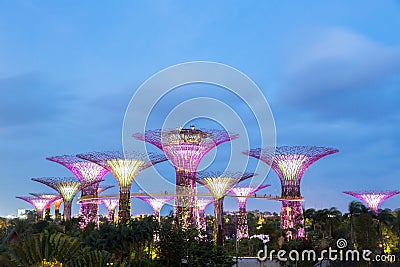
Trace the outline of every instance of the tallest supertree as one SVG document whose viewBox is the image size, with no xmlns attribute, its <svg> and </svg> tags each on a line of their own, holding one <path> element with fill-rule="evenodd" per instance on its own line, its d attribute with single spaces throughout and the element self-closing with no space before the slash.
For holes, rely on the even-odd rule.
<svg viewBox="0 0 400 267">
<path fill-rule="evenodd" d="M 195 180 L 196 176 L 196 172 L 200 162 L 207 153 L 220 144 L 236 139 L 239 135 L 229 133 L 223 130 L 207 129 L 196 129 L 193 125 L 188 128 L 180 128 L 173 130 L 147 130 L 144 134 L 140 133 L 134 134 L 133 137 L 139 140 L 145 141 L 152 144 L 163 151 L 174 166 L 176 171 L 176 192 L 177 196 L 175 200 L 175 213 L 178 223 L 183 226 L 193 225 L 198 226 L 198 216 L 196 208 L 196 184 Z"/>
<path fill-rule="evenodd" d="M 309 146 L 283 146 L 281 147 L 277 147 L 275 151 L 271 148 L 259 149 L 253 149 L 243 153 L 258 159 L 259 159 L 269 165 L 277 174 L 281 182 L 281 187 L 282 191 L 281 196 L 282 207 L 281 212 L 281 228 L 286 229 L 300 227 L 294 237 L 304 237 L 303 218 L 303 211 L 299 200 L 302 199 L 300 188 L 300 183 L 304 173 L 312 164 L 321 158 L 338 152 L 338 150 L 333 148 Z M 293 236 L 292 232 L 288 231 L 288 237 Z"/>
</svg>

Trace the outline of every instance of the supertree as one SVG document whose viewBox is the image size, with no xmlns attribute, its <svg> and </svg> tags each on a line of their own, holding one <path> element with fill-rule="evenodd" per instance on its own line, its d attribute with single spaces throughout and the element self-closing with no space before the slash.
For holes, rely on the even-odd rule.
<svg viewBox="0 0 400 267">
<path fill-rule="evenodd" d="M 78 191 L 82 189 L 84 185 L 78 180 L 74 177 L 47 177 L 43 178 L 32 178 L 33 181 L 37 181 L 50 187 L 57 191 L 63 198 L 64 206 L 64 211 L 63 218 L 66 222 L 71 219 L 72 202 Z"/>
<path fill-rule="evenodd" d="M 149 130 L 144 133 L 137 133 L 132 136 L 136 139 L 150 143 L 163 151 L 172 163 L 176 171 L 176 187 L 175 210 L 175 214 L 178 224 L 185 227 L 191 224 L 195 226 L 199 226 L 198 215 L 196 208 L 196 185 L 195 181 L 196 173 L 199 163 L 207 153 L 220 144 L 230 141 L 237 138 L 238 134 L 233 134 L 223 130 L 209 129 L 196 129 L 195 126 L 191 126 L 187 129 L 181 127 L 174 130 L 170 129 L 164 130 L 159 129 L 155 130 Z"/>
<path fill-rule="evenodd" d="M 108 212 L 108 221 L 113 222 L 114 222 L 115 216 L 115 211 L 119 203 L 119 198 L 101 198 L 101 201 L 106 208 L 107 208 Z"/>
<path fill-rule="evenodd" d="M 109 189 L 114 187 L 114 185 L 106 185 L 108 186 L 103 186 L 98 188 L 97 193 L 99 195 L 105 191 Z"/>
<path fill-rule="evenodd" d="M 207 223 L 205 214 L 205 210 L 209 204 L 213 203 L 215 199 L 211 198 L 207 198 L 203 197 L 205 198 L 198 198 L 197 201 L 197 206 L 199 214 L 199 229 L 206 231 Z"/>
<path fill-rule="evenodd" d="M 368 208 L 376 214 L 378 214 L 378 211 L 379 207 L 382 203 L 382 202 L 391 197 L 400 193 L 400 191 L 366 191 L 358 192 L 350 191 L 346 191 L 342 193 L 344 193 L 352 196 L 359 199 L 360 200 L 366 204 Z"/>
<path fill-rule="evenodd" d="M 227 172 L 224 173 L 220 172 L 200 172 L 195 179 L 200 184 L 207 188 L 209 192 L 210 192 L 214 199 L 214 226 L 213 233 L 214 241 L 218 245 L 223 245 L 224 231 L 223 220 L 223 201 L 225 196 L 229 191 L 232 188 L 238 183 L 255 175 L 254 173 Z"/>
<path fill-rule="evenodd" d="M 302 200 L 300 189 L 300 182 L 305 171 L 316 161 L 321 158 L 338 152 L 338 150 L 333 148 L 310 146 L 284 146 L 280 147 L 277 147 L 275 151 L 273 148 L 253 149 L 243 153 L 255 158 L 259 159 L 269 165 L 277 174 L 280 180 L 282 189 L 281 198 L 282 205 L 281 214 L 281 228 L 286 229 L 298 227 L 297 233 L 293 233 L 289 229 L 287 232 L 288 238 L 294 237 L 303 238 L 305 235 L 303 225 L 303 212 L 300 200 Z"/>
<path fill-rule="evenodd" d="M 247 199 L 258 191 L 265 188 L 271 186 L 268 184 L 264 184 L 266 185 L 254 186 L 237 186 L 231 189 L 230 192 L 233 196 L 237 198 L 239 205 L 239 214 L 237 218 L 237 233 L 236 235 L 237 239 L 246 238 L 250 237 L 249 236 L 248 231 L 247 214 L 246 207 Z"/>
<path fill-rule="evenodd" d="M 120 152 L 114 152 L 94 152 L 76 155 L 83 159 L 88 160 L 97 164 L 108 170 L 118 182 L 120 190 L 119 208 L 118 217 L 118 222 L 124 224 L 129 220 L 131 208 L 130 201 L 130 190 L 132 182 L 139 173 L 145 169 L 157 163 L 168 160 L 164 156 L 152 153 L 147 154 L 138 152 L 131 152 L 128 154 L 124 155 Z"/>
<path fill-rule="evenodd" d="M 64 201 L 62 197 L 57 200 L 53 202 L 54 206 L 54 215 L 56 220 L 61 220 L 61 216 L 60 209 L 61 205 L 63 202 Z"/>
<path fill-rule="evenodd" d="M 17 196 L 17 198 L 21 199 L 29 203 L 33 206 L 34 206 L 37 213 L 37 221 L 39 221 L 43 219 L 43 212 L 46 206 L 50 203 L 56 199 L 42 198 L 34 196 Z"/>
<path fill-rule="evenodd" d="M 54 201 L 50 202 L 49 202 L 45 208 L 45 218 L 46 220 L 50 220 L 51 216 L 50 215 L 50 208 L 51 204 L 56 202 L 57 201 L 58 201 L 63 198 L 60 195 L 47 193 L 29 193 L 32 195 L 36 197 L 41 198 L 50 199 Z"/>
<path fill-rule="evenodd" d="M 74 155 L 64 155 L 60 156 L 47 157 L 46 159 L 60 164 L 65 167 L 73 173 L 79 181 L 88 186 L 84 187 L 81 191 L 81 196 L 83 197 L 88 196 L 97 197 L 99 185 L 103 178 L 107 173 L 108 171 L 99 165 L 89 161 L 84 160 Z M 96 222 L 97 220 L 98 204 L 95 202 L 82 202 L 80 206 L 80 219 L 82 229 L 90 222 Z"/>
<path fill-rule="evenodd" d="M 152 208 L 154 213 L 154 215 L 158 220 L 160 224 L 161 218 L 160 211 L 164 205 L 173 199 L 173 197 L 160 197 L 142 196 L 141 196 L 136 197 L 144 201 L 149 204 Z"/>
</svg>

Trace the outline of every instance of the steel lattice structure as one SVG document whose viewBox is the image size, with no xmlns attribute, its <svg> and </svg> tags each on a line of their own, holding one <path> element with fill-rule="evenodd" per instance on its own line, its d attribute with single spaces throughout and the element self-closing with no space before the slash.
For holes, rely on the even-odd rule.
<svg viewBox="0 0 400 267">
<path fill-rule="evenodd" d="M 64 155 L 60 156 L 47 157 L 46 159 L 57 163 L 65 167 L 73 173 L 78 180 L 84 184 L 89 184 L 89 186 L 83 188 L 81 192 L 81 196 L 90 196 L 97 197 L 98 193 L 98 188 L 101 181 L 108 171 L 99 165 L 89 161 L 84 160 L 74 155 Z M 80 205 L 80 209 L 81 227 L 83 228 L 90 222 L 97 222 L 98 205 L 95 203 L 83 203 Z"/>
<path fill-rule="evenodd" d="M 115 151 L 111 152 L 93 152 L 85 154 L 79 154 L 78 157 L 95 163 L 108 170 L 118 182 L 120 189 L 119 209 L 118 216 L 118 222 L 124 224 L 129 220 L 131 208 L 130 201 L 130 188 L 133 181 L 140 172 L 154 164 L 167 160 L 165 156 L 152 153 L 147 154 L 138 152 L 132 152 L 125 155 L 120 152 Z"/>
<path fill-rule="evenodd" d="M 237 233 L 236 235 L 237 239 L 246 238 L 250 237 L 249 236 L 248 231 L 247 214 L 246 207 L 247 199 L 258 191 L 265 188 L 271 186 L 268 184 L 264 185 L 256 186 L 237 186 L 231 189 L 230 193 L 237 198 L 239 206 L 239 214 L 237 218 Z"/>
<path fill-rule="evenodd" d="M 33 196 L 19 196 L 15 197 L 18 198 L 27 202 L 31 204 L 35 209 L 37 213 L 37 221 L 39 221 L 43 219 L 43 212 L 46 207 L 47 206 L 55 200 L 55 198 L 44 198 Z"/>
<path fill-rule="evenodd" d="M 254 173 L 228 172 L 223 173 L 221 172 L 200 172 L 195 179 L 197 182 L 207 188 L 212 195 L 214 199 L 214 225 L 213 234 L 214 240 L 217 245 L 223 245 L 224 236 L 223 201 L 226 194 L 238 183 L 254 176 Z"/>
<path fill-rule="evenodd" d="M 206 231 L 207 223 L 205 214 L 205 210 L 209 204 L 213 203 L 215 199 L 211 198 L 198 198 L 197 200 L 197 204 L 199 215 L 199 220 L 200 226 L 199 228 L 205 231 Z"/>
<path fill-rule="evenodd" d="M 364 203 L 365 203 L 368 208 L 376 214 L 378 214 L 378 210 L 383 201 L 395 195 L 400 194 L 400 191 L 350 191 L 346 191 L 342 193 L 344 193 L 352 196 L 360 200 Z"/>
<path fill-rule="evenodd" d="M 50 220 L 51 216 L 50 215 L 50 210 L 51 204 L 62 199 L 62 196 L 58 195 L 59 194 L 43 193 L 30 193 L 30 195 L 40 198 L 50 199 L 53 200 L 52 202 L 48 203 L 48 204 L 45 208 L 45 214 L 44 216 L 46 220 Z"/>
<path fill-rule="evenodd" d="M 101 201 L 106 208 L 107 208 L 108 212 L 108 219 L 110 222 L 114 222 L 115 216 L 115 211 L 119 203 L 119 198 L 103 198 L 105 199 L 101 199 Z"/>
<path fill-rule="evenodd" d="M 105 191 L 109 189 L 114 187 L 114 185 L 106 185 L 108 186 L 103 186 L 98 188 L 97 193 L 97 195 L 99 195 Z"/>
<path fill-rule="evenodd" d="M 284 229 L 299 227 L 298 231 L 294 236 L 300 238 L 304 237 L 303 219 L 301 203 L 293 200 L 301 197 L 300 184 L 304 172 L 315 162 L 321 158 L 338 152 L 338 150 L 334 148 L 311 146 L 282 146 L 275 149 L 271 148 L 260 149 L 262 148 L 253 149 L 243 153 L 245 154 L 258 159 L 269 165 L 277 174 L 281 182 L 282 193 L 281 226 Z M 293 236 L 293 234 L 289 230 L 287 234 Z"/>
<path fill-rule="evenodd" d="M 163 206 L 167 203 L 173 199 L 173 197 L 159 197 L 155 198 L 150 196 L 146 197 L 140 197 L 136 197 L 144 201 L 149 204 L 152 208 L 154 213 L 154 216 L 158 219 L 159 223 L 161 221 L 160 212 Z"/>
<path fill-rule="evenodd" d="M 71 219 L 72 202 L 78 191 L 84 187 L 89 185 L 87 184 L 85 185 L 79 181 L 76 177 L 46 177 L 44 178 L 32 178 L 33 181 L 36 181 L 46 185 L 54 189 L 62 196 L 64 204 L 64 210 L 63 219 L 66 221 Z"/>
<path fill-rule="evenodd" d="M 176 192 L 178 196 L 175 199 L 175 215 L 179 224 L 185 227 L 189 225 L 199 226 L 198 212 L 196 208 L 196 186 L 195 179 L 198 166 L 203 157 L 214 148 L 219 145 L 237 138 L 238 135 L 223 130 L 211 129 L 197 129 L 193 126 L 187 129 L 181 127 L 177 129 L 158 130 L 149 130 L 144 133 L 138 133 L 133 135 L 134 138 L 150 143 L 163 151 L 176 169 Z"/>
</svg>

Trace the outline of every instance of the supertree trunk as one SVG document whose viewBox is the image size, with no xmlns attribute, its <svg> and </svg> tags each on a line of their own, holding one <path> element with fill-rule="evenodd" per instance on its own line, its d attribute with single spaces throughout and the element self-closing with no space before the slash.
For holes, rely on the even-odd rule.
<svg viewBox="0 0 400 267">
<path fill-rule="evenodd" d="M 108 215 L 108 221 L 110 222 L 114 222 L 115 218 L 115 209 L 111 210 L 109 210 Z"/>
<path fill-rule="evenodd" d="M 197 206 L 196 189 L 196 183 L 195 178 L 196 174 L 193 172 L 187 172 L 177 169 L 176 172 L 176 188 L 177 196 L 175 200 L 176 211 L 175 213 L 176 219 L 179 225 L 183 227 L 188 227 L 190 226 L 197 227 L 200 225 Z"/>
<path fill-rule="evenodd" d="M 304 229 L 303 210 L 300 201 L 282 201 L 282 207 L 280 217 L 281 215 L 281 229 L 290 229 L 297 228 L 297 231 L 295 232 L 288 230 L 286 234 L 288 239 L 302 238 L 305 236 Z"/>
<path fill-rule="evenodd" d="M 61 220 L 60 206 L 56 205 L 58 206 L 55 206 L 55 212 L 54 210 L 55 214 L 55 220 Z"/>
<path fill-rule="evenodd" d="M 47 221 L 51 219 L 50 212 L 50 205 L 49 203 L 46 207 L 45 212 L 45 220 L 47 220 Z"/>
<path fill-rule="evenodd" d="M 70 220 L 71 219 L 72 207 L 72 202 L 70 201 L 64 201 L 64 207 L 63 220 L 66 221 Z"/>
<path fill-rule="evenodd" d="M 203 209 L 199 209 L 199 216 L 200 228 L 201 230 L 206 231 L 207 223 L 206 217 L 205 214 L 205 210 Z"/>
<path fill-rule="evenodd" d="M 92 222 L 97 223 L 98 205 L 97 203 L 89 202 L 83 202 L 80 206 L 80 216 L 79 214 L 81 221 L 81 228 L 85 228 L 88 224 Z M 90 186 L 86 188 L 81 191 L 81 195 L 82 197 L 89 196 L 96 198 L 98 197 L 97 188 L 98 190 L 98 183 L 97 186 Z"/>
<path fill-rule="evenodd" d="M 38 222 L 43 220 L 43 210 L 39 211 L 41 210 L 37 210 L 37 216 L 36 221 Z"/>
<path fill-rule="evenodd" d="M 223 212 L 223 202 L 224 198 L 220 198 L 214 202 L 214 228 L 213 235 L 215 243 L 219 246 L 223 246 L 224 242 L 224 235 L 223 231 L 224 227 Z"/>
<path fill-rule="evenodd" d="M 122 187 L 120 190 L 119 208 L 118 217 L 118 222 L 119 224 L 123 224 L 127 223 L 131 216 L 130 213 L 131 209 L 130 192 L 130 188 L 128 187 Z"/>
<path fill-rule="evenodd" d="M 237 238 L 239 239 L 244 238 L 248 238 L 249 234 L 248 233 L 247 214 L 246 207 L 246 201 L 240 202 L 239 203 L 239 214 L 237 220 Z"/>
</svg>

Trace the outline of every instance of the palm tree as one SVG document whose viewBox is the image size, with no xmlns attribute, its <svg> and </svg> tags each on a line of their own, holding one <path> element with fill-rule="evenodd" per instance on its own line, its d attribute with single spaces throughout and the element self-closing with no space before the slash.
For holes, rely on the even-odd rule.
<svg viewBox="0 0 400 267">
<path fill-rule="evenodd" d="M 363 213 L 366 212 L 366 208 L 367 209 L 361 202 L 357 201 L 351 201 L 349 205 L 350 224 L 350 232 L 351 242 L 353 246 L 355 242 L 354 231 L 354 216 L 358 215 L 363 212 Z"/>
</svg>

